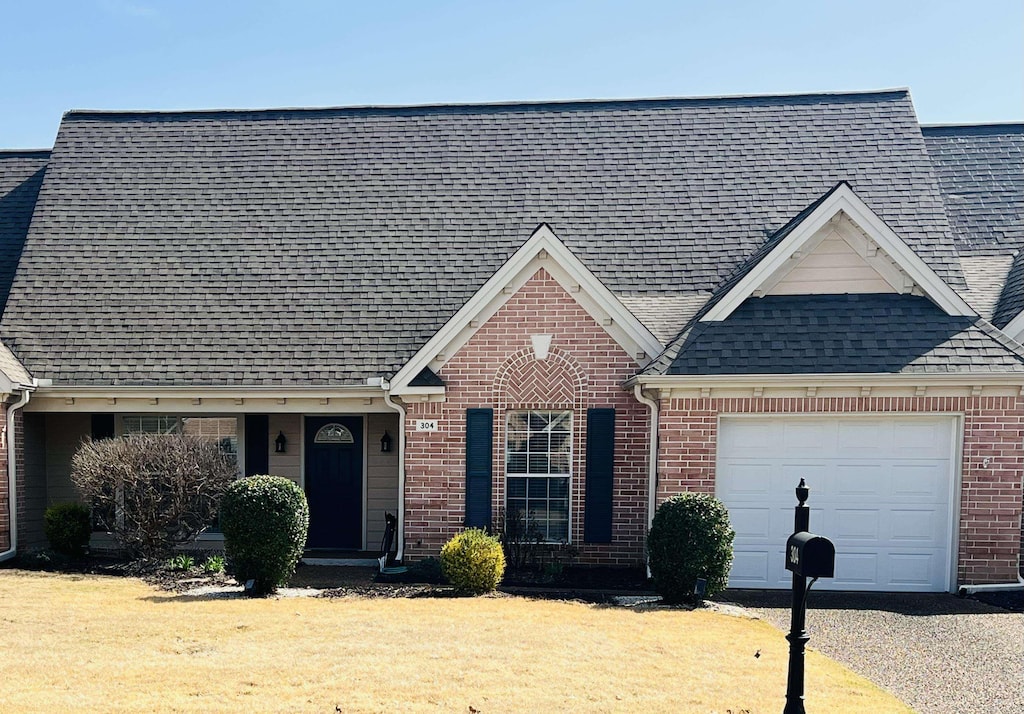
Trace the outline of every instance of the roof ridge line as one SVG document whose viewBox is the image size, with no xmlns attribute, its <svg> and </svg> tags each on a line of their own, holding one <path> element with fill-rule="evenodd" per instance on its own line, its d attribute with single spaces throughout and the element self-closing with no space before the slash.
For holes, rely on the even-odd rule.
<svg viewBox="0 0 1024 714">
<path fill-rule="evenodd" d="M 63 118 L 130 116 L 170 116 L 226 114 L 295 113 L 374 112 L 478 109 L 506 110 L 517 108 L 533 108 L 586 106 L 591 107 L 625 105 L 669 105 L 686 103 L 788 100 L 824 98 L 858 98 L 898 94 L 909 94 L 909 87 L 872 90 L 829 91 L 751 94 L 614 98 L 547 100 L 517 100 L 490 102 L 451 102 L 412 104 L 378 104 L 301 107 L 219 108 L 195 109 L 134 109 L 120 110 L 90 109 L 72 109 L 65 112 Z"/>
</svg>

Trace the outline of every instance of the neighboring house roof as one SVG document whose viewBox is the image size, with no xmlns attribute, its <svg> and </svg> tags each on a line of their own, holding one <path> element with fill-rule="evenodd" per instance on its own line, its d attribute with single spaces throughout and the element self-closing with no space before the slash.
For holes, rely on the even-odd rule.
<svg viewBox="0 0 1024 714">
<path fill-rule="evenodd" d="M 929 154 L 932 158 L 958 251 L 962 255 L 1007 255 L 1024 246 L 1024 123 L 1008 123 L 1004 124 L 949 126 L 923 126 L 922 131 Z"/>
<path fill-rule="evenodd" d="M 667 375 L 910 373 L 936 374 L 1002 372 L 1024 373 L 1024 351 L 985 321 L 976 317 L 948 315 L 924 297 L 892 294 L 863 294 L 855 295 L 790 295 L 748 299 L 723 322 L 694 322 L 681 337 L 673 358 L 646 372 Z"/>
<path fill-rule="evenodd" d="M 682 324 L 707 295 L 769 237 L 840 180 L 849 182 L 864 201 L 952 287 L 964 288 L 941 197 L 907 91 L 848 94 L 422 107 L 155 113 L 69 112 L 59 130 L 13 292 L 0 328 L 33 373 L 59 384 L 180 385 L 364 384 L 367 378 L 396 373 L 544 222 L 622 303 L 663 340 Z"/>
<path fill-rule="evenodd" d="M 12 385 L 30 385 L 34 383 L 32 377 L 22 364 L 6 345 L 0 343 L 0 371 Z"/>
<path fill-rule="evenodd" d="M 4 308 L 21 254 L 50 152 L 46 150 L 0 150 L 0 313 Z"/>
</svg>

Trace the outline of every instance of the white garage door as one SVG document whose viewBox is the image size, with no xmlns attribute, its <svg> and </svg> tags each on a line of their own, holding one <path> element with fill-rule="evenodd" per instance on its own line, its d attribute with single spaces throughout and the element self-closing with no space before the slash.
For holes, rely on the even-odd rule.
<svg viewBox="0 0 1024 714">
<path fill-rule="evenodd" d="M 953 476 L 952 460 L 955 426 L 953 417 L 723 417 L 719 425 L 717 495 L 727 505 L 736 534 L 734 563 L 728 584 L 738 588 L 789 588 L 792 576 L 784 567 L 784 545 L 793 528 L 794 489 L 802 476 L 810 488 L 810 530 L 833 540 L 837 550 L 834 580 L 820 580 L 814 588 L 891 591 L 947 591 L 950 587 L 952 515 L 950 505 Z"/>
</svg>

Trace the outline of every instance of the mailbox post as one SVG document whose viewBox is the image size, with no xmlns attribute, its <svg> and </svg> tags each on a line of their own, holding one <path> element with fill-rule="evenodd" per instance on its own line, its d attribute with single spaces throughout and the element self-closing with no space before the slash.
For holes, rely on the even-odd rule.
<svg viewBox="0 0 1024 714">
<path fill-rule="evenodd" d="M 794 532 L 786 543 L 786 568 L 792 572 L 792 596 L 791 629 L 786 638 L 790 644 L 786 702 L 783 714 L 805 714 L 804 702 L 805 646 L 810 638 L 806 631 L 806 612 L 807 578 L 833 577 L 835 552 L 833 544 L 828 539 L 809 532 L 809 508 L 806 503 L 810 493 L 802 477 L 795 492 L 799 503 L 795 509 Z"/>
</svg>

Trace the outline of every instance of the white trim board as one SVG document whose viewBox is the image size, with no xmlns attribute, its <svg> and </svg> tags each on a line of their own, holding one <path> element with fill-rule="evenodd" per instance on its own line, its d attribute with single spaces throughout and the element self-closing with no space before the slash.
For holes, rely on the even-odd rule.
<svg viewBox="0 0 1024 714">
<path fill-rule="evenodd" d="M 391 394 L 400 395 L 410 392 L 409 384 L 426 366 L 437 371 L 541 268 L 545 269 L 601 327 L 641 365 L 660 354 L 664 346 L 622 303 L 557 237 L 547 224 L 541 224 L 532 235 L 485 283 L 467 302 L 409 361 L 391 380 Z"/>
<path fill-rule="evenodd" d="M 844 182 L 838 186 L 747 274 L 736 283 L 700 320 L 706 322 L 723 321 L 748 298 L 761 292 L 766 293 L 787 274 L 834 229 L 866 258 L 895 292 L 908 293 L 917 290 L 950 315 L 975 317 L 977 313 L 950 287 Z M 842 215 L 864 235 L 860 237 L 849 225 L 843 226 Z M 871 247 L 873 243 L 885 255 L 879 256 Z"/>
</svg>

